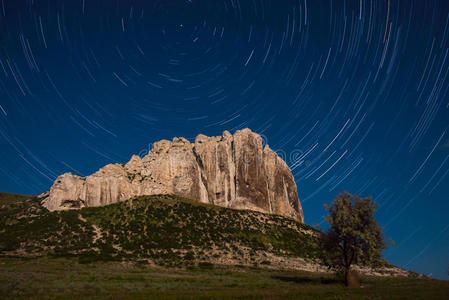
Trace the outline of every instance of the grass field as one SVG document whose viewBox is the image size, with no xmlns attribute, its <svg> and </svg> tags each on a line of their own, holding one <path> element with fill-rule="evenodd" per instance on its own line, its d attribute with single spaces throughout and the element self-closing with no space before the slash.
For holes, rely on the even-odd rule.
<svg viewBox="0 0 449 300">
<path fill-rule="evenodd" d="M 114 262 L 98 262 L 91 264 L 79 264 L 76 259 L 58 258 L 36 258 L 30 259 L 0 258 L 0 299 L 51 299 L 55 298 L 66 299 L 235 299 L 436 299 L 449 299 L 449 282 L 430 279 L 390 278 L 362 278 L 362 289 L 348 289 L 334 279 L 332 275 L 293 271 L 279 271 L 256 268 L 206 265 L 179 269 L 155 267 L 144 265 Z"/>
</svg>

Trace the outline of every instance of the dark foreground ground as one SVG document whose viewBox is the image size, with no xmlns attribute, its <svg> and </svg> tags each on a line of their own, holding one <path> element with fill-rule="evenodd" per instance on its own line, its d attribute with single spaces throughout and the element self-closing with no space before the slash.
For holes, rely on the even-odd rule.
<svg viewBox="0 0 449 300">
<path fill-rule="evenodd" d="M 328 275 L 291 271 L 280 271 L 242 267 L 222 267 L 207 264 L 188 269 L 167 269 L 114 262 L 98 262 L 91 264 L 79 264 L 76 259 L 58 258 L 21 259 L 9 258 L 0 258 L 0 299 L 7 299 L 142 299 L 288 299 L 449 299 L 449 282 L 431 279 L 389 278 L 362 278 L 362 289 L 348 289 Z"/>
</svg>

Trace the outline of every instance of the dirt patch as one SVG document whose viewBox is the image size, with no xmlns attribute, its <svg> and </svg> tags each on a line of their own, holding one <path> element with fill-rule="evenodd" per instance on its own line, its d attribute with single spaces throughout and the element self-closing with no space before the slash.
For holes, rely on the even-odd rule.
<svg viewBox="0 0 449 300">
<path fill-rule="evenodd" d="M 78 219 L 85 223 L 88 221 L 80 214 L 78 214 Z"/>
<path fill-rule="evenodd" d="M 93 239 L 93 243 L 95 244 L 98 240 L 102 238 L 103 236 L 102 232 L 100 228 L 94 224 L 92 226 L 94 230 L 95 235 Z"/>
</svg>

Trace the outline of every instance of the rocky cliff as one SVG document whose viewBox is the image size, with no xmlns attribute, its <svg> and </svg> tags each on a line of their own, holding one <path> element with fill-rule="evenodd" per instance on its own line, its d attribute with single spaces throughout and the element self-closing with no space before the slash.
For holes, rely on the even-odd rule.
<svg viewBox="0 0 449 300">
<path fill-rule="evenodd" d="M 174 138 L 173 141 L 164 140 L 154 143 L 153 147 L 145 157 L 133 156 L 129 162 L 124 165 L 118 164 L 109 164 L 90 176 L 81 177 L 68 173 L 59 176 L 49 191 L 41 195 L 43 205 L 51 211 L 105 205 L 129 199 L 135 196 L 159 194 L 174 194 L 221 206 L 239 209 L 247 209 L 278 214 L 291 217 L 303 222 L 303 212 L 300 204 L 294 179 L 288 166 L 267 144 L 263 149 L 261 136 L 248 129 L 237 130 L 234 135 L 226 131 L 219 137 L 197 136 L 193 144 L 184 138 Z"/>
</svg>

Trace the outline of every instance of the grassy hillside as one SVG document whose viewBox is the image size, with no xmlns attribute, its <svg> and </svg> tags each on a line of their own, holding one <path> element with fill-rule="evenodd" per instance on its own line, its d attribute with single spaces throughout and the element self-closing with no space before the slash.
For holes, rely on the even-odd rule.
<svg viewBox="0 0 449 300">
<path fill-rule="evenodd" d="M 2 205 L 9 204 L 17 202 L 26 200 L 27 199 L 33 198 L 35 196 L 24 195 L 8 193 L 4 192 L 0 192 L 0 206 Z"/>
<path fill-rule="evenodd" d="M 177 196 L 165 195 L 140 197 L 127 201 L 106 206 L 76 210 L 53 212 L 48 212 L 35 198 L 0 206 L 0 256 L 36 256 L 49 255 L 57 257 L 77 256 L 82 263 L 100 260 L 123 260 L 172 266 L 191 265 L 196 261 L 243 264 L 271 264 L 272 256 L 288 257 L 315 258 L 317 250 L 315 230 L 309 226 L 288 218 L 250 211 L 237 210 L 204 204 Z"/>
<path fill-rule="evenodd" d="M 140 197 L 127 201 L 102 207 L 66 211 L 50 212 L 41 206 L 37 198 L 1 203 L 0 209 L 0 298 L 10 299 L 85 298 L 106 298 L 111 295 L 121 299 L 236 299 L 284 298 L 317 299 L 365 299 L 369 296 L 374 299 L 445 299 L 449 292 L 449 282 L 420 278 L 386 278 L 362 277 L 363 289 L 347 289 L 330 274 L 289 270 L 309 264 L 314 266 L 313 261 L 317 254 L 317 231 L 309 226 L 284 217 L 250 211 L 236 210 L 203 204 L 176 196 L 158 195 Z"/>
</svg>

